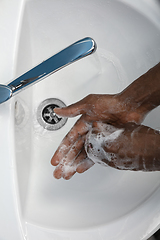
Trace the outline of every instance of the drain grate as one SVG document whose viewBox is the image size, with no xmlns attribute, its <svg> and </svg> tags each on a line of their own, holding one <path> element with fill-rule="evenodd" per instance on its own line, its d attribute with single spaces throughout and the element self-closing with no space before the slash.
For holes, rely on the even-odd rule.
<svg viewBox="0 0 160 240">
<path fill-rule="evenodd" d="M 50 130 L 57 130 L 64 126 L 67 121 L 68 118 L 64 117 L 61 117 L 55 114 L 57 113 L 54 112 L 54 108 L 61 107 L 65 107 L 66 105 L 60 100 L 55 98 L 51 98 L 43 101 L 39 106 L 37 110 L 37 119 L 40 125 L 44 127 L 45 129 Z"/>
</svg>

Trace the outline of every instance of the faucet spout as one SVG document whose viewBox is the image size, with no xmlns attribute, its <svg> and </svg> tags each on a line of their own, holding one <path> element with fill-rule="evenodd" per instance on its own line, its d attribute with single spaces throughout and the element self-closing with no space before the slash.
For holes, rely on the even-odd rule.
<svg viewBox="0 0 160 240">
<path fill-rule="evenodd" d="M 0 103 L 4 103 L 3 102 L 8 100 L 11 96 L 17 93 L 30 85 L 34 84 L 66 66 L 82 58 L 91 54 L 96 51 L 96 45 L 95 41 L 91 38 L 87 37 L 76 42 L 59 52 L 41 63 L 27 72 L 17 78 L 11 82 L 6 86 L 4 85 L 0 85 Z"/>
</svg>

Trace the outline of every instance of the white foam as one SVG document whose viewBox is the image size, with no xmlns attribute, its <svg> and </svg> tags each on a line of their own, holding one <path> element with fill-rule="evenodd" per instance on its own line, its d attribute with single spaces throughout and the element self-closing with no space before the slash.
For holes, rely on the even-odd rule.
<svg viewBox="0 0 160 240">
<path fill-rule="evenodd" d="M 63 166 L 63 171 L 62 169 L 63 173 L 63 176 L 67 176 L 71 173 L 75 172 L 76 170 L 76 166 L 72 165 L 69 165 L 67 164 Z"/>
<path fill-rule="evenodd" d="M 124 129 L 120 129 L 113 126 L 101 123 L 100 125 L 99 123 L 98 128 L 97 128 L 90 130 L 87 136 L 85 143 L 85 150 L 87 154 L 88 158 L 89 158 L 95 163 L 102 164 L 100 165 L 106 166 L 111 165 L 108 163 L 112 162 L 115 167 L 122 170 L 139 170 L 139 156 L 134 156 L 134 159 L 130 159 L 127 155 L 124 154 L 123 158 L 119 157 L 118 153 L 110 153 L 105 151 L 103 147 L 105 146 L 103 145 L 108 145 L 109 148 L 111 143 L 112 147 L 113 145 L 118 144 L 118 139 L 122 133 L 123 133 Z M 143 159 L 143 170 L 146 171 L 145 159 L 144 161 Z"/>
<path fill-rule="evenodd" d="M 109 143 L 107 144 L 112 143 L 121 135 L 124 130 L 125 129 L 119 129 L 113 126 L 101 123 L 98 126 L 99 133 L 97 134 L 93 133 L 95 129 L 91 129 L 88 134 L 85 143 L 85 150 L 87 154 L 88 158 L 89 158 L 95 163 L 96 163 L 107 166 L 107 165 L 103 160 L 105 159 L 111 162 L 112 161 L 115 159 L 117 159 L 116 155 L 112 153 L 107 153 L 103 148 L 104 144 Z"/>
</svg>

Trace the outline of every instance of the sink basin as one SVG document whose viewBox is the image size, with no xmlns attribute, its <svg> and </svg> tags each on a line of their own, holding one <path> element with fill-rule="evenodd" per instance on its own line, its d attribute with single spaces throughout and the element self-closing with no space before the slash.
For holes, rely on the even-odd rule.
<svg viewBox="0 0 160 240">
<path fill-rule="evenodd" d="M 47 99 L 57 98 L 67 105 L 77 101 L 91 93 L 117 93 L 150 68 L 160 61 L 160 17 L 158 13 L 158 3 L 149 1 L 125 1 L 81 0 L 58 1 L 34 0 L 25 0 L 21 9 L 21 17 L 19 21 L 19 32 L 17 39 L 14 70 L 14 76 L 16 77 L 76 41 L 87 36 L 93 37 L 97 44 L 97 52 L 63 69 L 44 80 L 18 94 L 6 103 L 0 106 L 2 113 L 11 118 L 7 123 L 11 130 L 11 139 L 8 144 L 12 144 L 11 151 L 15 154 L 11 158 L 12 164 L 7 173 L 14 182 L 12 189 L 14 196 L 17 225 L 21 230 L 21 236 L 15 239 L 27 239 L 32 240 L 36 238 L 40 240 L 63 239 L 85 239 L 89 240 L 106 239 L 125 240 L 146 239 L 159 228 L 160 210 L 160 172 L 145 173 L 141 172 L 121 171 L 96 165 L 83 174 L 77 174 L 69 181 L 53 179 L 53 172 L 54 168 L 50 163 L 51 158 L 63 138 L 78 118 L 69 119 L 63 127 L 55 131 L 49 131 L 39 124 L 37 117 L 37 111 L 41 103 Z M 159 107 L 147 116 L 143 124 L 159 129 Z M 6 141 L 10 133 L 6 131 Z M 3 140 L 1 145 L 6 144 Z"/>
</svg>

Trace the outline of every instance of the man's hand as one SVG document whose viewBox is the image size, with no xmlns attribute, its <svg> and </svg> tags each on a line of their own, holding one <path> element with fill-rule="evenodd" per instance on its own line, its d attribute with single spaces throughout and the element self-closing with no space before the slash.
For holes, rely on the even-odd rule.
<svg viewBox="0 0 160 240">
<path fill-rule="evenodd" d="M 138 108 L 139 104 L 129 101 L 129 99 L 123 99 L 123 93 L 121 94 L 116 94 L 112 95 L 104 94 L 91 94 L 76 103 L 64 108 L 55 108 L 55 113 L 61 116 L 70 117 L 74 117 L 82 114 L 83 115 L 83 119 L 87 122 L 100 121 L 102 122 L 124 124 L 128 122 L 132 122 L 141 123 L 144 118 L 145 114 L 142 110 Z"/>
<path fill-rule="evenodd" d="M 160 164 L 158 156 L 160 156 L 159 149 L 159 134 L 150 129 L 143 126 L 136 126 L 136 124 L 140 124 L 148 113 L 153 109 L 160 105 L 160 63 L 159 63 L 132 83 L 119 94 L 111 95 L 104 94 L 104 95 L 93 94 L 89 95 L 80 101 L 65 108 L 55 109 L 55 113 L 61 116 L 72 117 L 82 115 L 64 139 L 51 160 L 52 165 L 57 166 L 54 172 L 55 178 L 63 178 L 68 179 L 72 177 L 76 171 L 80 173 L 85 171 L 95 164 L 93 160 L 94 156 L 89 153 L 89 148 L 83 146 L 88 142 L 88 132 L 97 131 L 97 122 L 108 124 L 123 129 L 123 132 L 117 130 L 120 134 L 116 141 L 116 146 L 114 143 L 110 148 L 105 145 L 102 147 L 105 152 L 109 154 L 108 157 L 112 154 L 116 156 L 116 160 L 109 161 L 109 160 L 106 156 L 105 161 L 108 165 L 121 169 L 124 168 L 131 168 L 132 163 L 137 161 L 133 161 L 138 155 L 139 163 L 135 169 L 136 170 L 144 168 L 143 164 L 147 164 L 146 170 L 152 170 L 153 168 L 151 158 L 159 164 L 155 166 L 159 169 Z M 131 163 L 127 162 L 125 165 L 123 160 L 127 158 L 131 159 Z M 109 129 L 106 124 L 106 132 L 109 133 Z M 144 151 L 140 151 L 140 148 L 144 148 Z M 135 123 L 129 126 L 128 123 Z M 150 162 L 150 168 L 148 165 Z M 132 168 L 134 170 L 133 165 Z"/>
<path fill-rule="evenodd" d="M 57 166 L 54 172 L 54 177 L 58 179 L 62 177 L 67 180 L 71 178 L 76 172 L 81 173 L 85 171 L 95 164 L 89 159 L 87 157 L 86 153 L 84 149 L 84 144 L 86 135 L 91 128 L 91 125 L 84 121 L 84 117 L 82 116 L 76 123 L 70 131 L 63 140 L 54 155 L 51 161 L 52 166 Z"/>
<path fill-rule="evenodd" d="M 123 127 L 116 127 L 111 125 L 98 122 L 89 132 L 87 135 L 85 145 L 85 149 L 88 157 L 96 163 L 112 167 L 117 169 L 124 170 L 130 170 L 135 171 L 139 170 L 146 171 L 160 171 L 160 133 L 146 126 L 134 124 L 135 123 L 128 123 Z"/>
<path fill-rule="evenodd" d="M 61 116 L 72 117 L 82 114 L 80 118 L 73 127 L 63 140 L 59 147 L 52 158 L 51 163 L 53 166 L 57 166 L 54 172 L 54 177 L 58 179 L 62 177 L 65 179 L 70 179 L 76 172 L 81 173 L 87 170 L 95 163 L 90 159 L 87 156 L 84 146 L 87 134 L 97 121 L 100 121 L 108 124 L 109 123 L 116 125 L 117 124 L 124 124 L 129 121 L 137 122 L 137 123 L 141 122 L 143 118 L 143 114 L 137 113 L 133 106 L 127 105 L 119 100 L 119 95 L 96 95 L 92 94 L 94 95 L 89 95 L 80 101 L 68 107 L 59 109 L 55 109 L 56 114 Z"/>
</svg>

